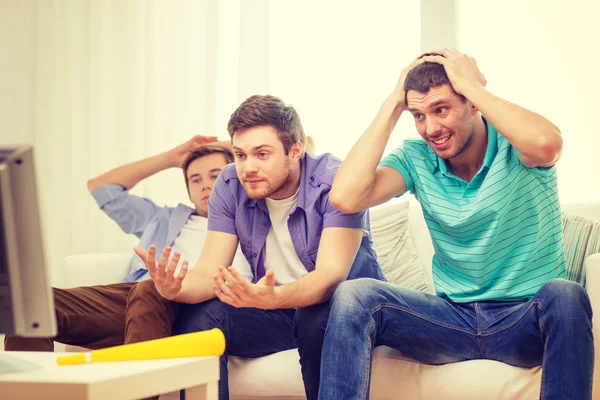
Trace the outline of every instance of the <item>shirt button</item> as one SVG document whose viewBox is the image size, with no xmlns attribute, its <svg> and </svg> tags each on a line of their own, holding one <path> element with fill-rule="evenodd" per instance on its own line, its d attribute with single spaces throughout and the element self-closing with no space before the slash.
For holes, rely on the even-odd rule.
<svg viewBox="0 0 600 400">
<path fill-rule="evenodd" d="M 313 177 L 312 175 L 310 178 L 310 181 L 314 181 L 315 179 L 314 175 Z"/>
<path fill-rule="evenodd" d="M 256 258 L 257 257 L 257 253 L 255 252 L 252 253 L 253 258 Z"/>
</svg>

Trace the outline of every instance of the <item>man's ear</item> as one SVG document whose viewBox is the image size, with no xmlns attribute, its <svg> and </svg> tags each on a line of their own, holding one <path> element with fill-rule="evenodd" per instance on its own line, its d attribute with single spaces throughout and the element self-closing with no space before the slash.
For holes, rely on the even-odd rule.
<svg viewBox="0 0 600 400">
<path fill-rule="evenodd" d="M 478 109 L 471 101 L 467 100 L 468 106 L 469 106 L 469 110 L 471 115 L 474 116 L 480 111 Z"/>
<path fill-rule="evenodd" d="M 302 144 L 301 142 L 297 142 L 292 145 L 289 154 L 292 162 L 301 159 L 304 153 L 304 149 Z"/>
</svg>

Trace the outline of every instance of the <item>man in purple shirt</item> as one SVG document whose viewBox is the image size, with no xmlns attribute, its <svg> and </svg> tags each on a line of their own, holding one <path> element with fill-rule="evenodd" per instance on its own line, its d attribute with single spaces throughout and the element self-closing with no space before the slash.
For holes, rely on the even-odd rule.
<svg viewBox="0 0 600 400">
<path fill-rule="evenodd" d="M 209 200 L 209 231 L 197 266 L 187 274 L 184 268 L 176 277 L 173 273 L 180 257 L 176 252 L 168 266 L 169 248 L 155 261 L 155 249 L 151 246 L 147 255 L 140 248 L 137 253 L 145 259 L 156 289 L 164 298 L 181 303 L 175 322 L 175 332 L 183 333 L 219 328 L 226 334 L 227 352 L 221 357 L 221 379 L 219 385 L 219 399 L 229 399 L 227 367 L 227 355 L 251 358 L 298 347 L 307 399 L 317 399 L 322 344 L 329 311 L 329 301 L 337 286 L 344 280 L 365 277 L 385 280 L 373 250 L 367 211 L 346 215 L 333 207 L 329 200 L 329 191 L 340 161 L 331 155 L 313 156 L 304 152 L 305 135 L 296 110 L 274 96 L 251 96 L 232 114 L 228 126 L 235 157 L 235 164 L 225 167 L 216 182 Z M 231 266 L 238 242 L 252 269 L 253 281 L 248 281 Z"/>
</svg>

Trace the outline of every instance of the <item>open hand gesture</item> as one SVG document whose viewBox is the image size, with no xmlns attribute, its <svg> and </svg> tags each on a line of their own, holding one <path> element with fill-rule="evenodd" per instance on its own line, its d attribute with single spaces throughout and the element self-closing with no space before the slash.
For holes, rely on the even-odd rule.
<svg viewBox="0 0 600 400">
<path fill-rule="evenodd" d="M 188 261 L 183 261 L 181 269 L 177 277 L 174 274 L 180 259 L 180 252 L 175 252 L 167 267 L 167 262 L 171 252 L 171 247 L 167 246 L 163 249 L 160 259 L 156 262 L 155 257 L 156 247 L 152 244 L 147 251 L 139 247 L 134 247 L 134 252 L 144 261 L 149 273 L 150 277 L 154 282 L 156 288 L 161 296 L 169 300 L 173 300 L 181 290 L 183 279 L 185 278 L 188 268 Z"/>
<path fill-rule="evenodd" d="M 217 297 L 225 303 L 237 308 L 248 307 L 266 309 L 273 309 L 278 308 L 278 294 L 275 285 L 274 270 L 267 270 L 265 276 L 255 284 L 248 281 L 233 267 L 220 267 L 218 272 L 214 277 L 215 284 L 212 288 Z"/>
</svg>

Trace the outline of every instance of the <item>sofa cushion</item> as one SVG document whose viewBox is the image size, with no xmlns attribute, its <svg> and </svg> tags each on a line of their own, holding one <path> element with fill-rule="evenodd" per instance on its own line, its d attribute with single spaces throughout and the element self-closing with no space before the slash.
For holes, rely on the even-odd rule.
<svg viewBox="0 0 600 400">
<path fill-rule="evenodd" d="M 567 278 L 572 281 L 577 282 L 584 286 L 586 282 L 586 271 L 584 267 L 584 262 L 586 258 L 593 254 L 600 253 L 600 223 L 568 212 L 563 212 L 563 235 L 567 274 Z"/>
<path fill-rule="evenodd" d="M 384 273 L 389 282 L 420 291 L 431 292 L 429 281 L 420 261 L 418 253 L 413 243 L 408 225 L 409 207 L 409 201 L 397 201 L 384 204 L 370 210 L 371 228 L 377 257 Z"/>
<path fill-rule="evenodd" d="M 541 366 L 528 369 L 515 367 L 495 361 L 483 360 L 475 360 L 436 366 L 422 364 L 406 359 L 396 350 L 383 346 L 379 346 L 374 349 L 370 400 L 403 400 L 426 399 L 461 400 L 478 400 L 482 399 L 499 400 L 538 399 L 540 394 Z M 254 359 L 243 359 L 229 356 L 229 386 L 232 400 L 282 399 L 291 400 L 305 400 L 298 351 L 294 349 Z"/>
</svg>

